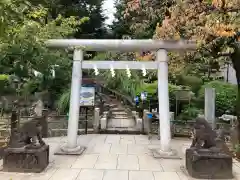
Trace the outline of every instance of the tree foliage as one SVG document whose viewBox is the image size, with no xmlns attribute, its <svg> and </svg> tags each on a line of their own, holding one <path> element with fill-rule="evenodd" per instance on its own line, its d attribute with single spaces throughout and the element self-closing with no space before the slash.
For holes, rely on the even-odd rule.
<svg viewBox="0 0 240 180">
<path fill-rule="evenodd" d="M 187 1 L 180 2 L 173 6 L 168 9 L 168 13 L 162 23 L 157 25 L 156 32 L 154 38 L 159 39 L 180 39 L 180 38 L 197 40 L 199 44 L 199 48 L 197 52 L 185 54 L 187 56 L 181 56 L 184 58 L 176 57 L 171 61 L 175 63 L 173 70 L 182 63 L 181 69 L 186 65 L 185 62 L 189 63 L 189 61 L 194 63 L 199 62 L 203 64 L 209 64 L 209 61 L 214 61 L 219 53 L 227 50 L 228 46 L 226 46 L 226 43 L 219 43 L 219 36 L 223 42 L 227 40 L 227 38 L 232 36 L 239 31 L 240 19 L 240 13 L 233 11 L 234 7 L 239 7 L 239 1 L 225 1 L 224 5 L 220 6 L 217 2 L 221 1 L 203 1 L 185 0 Z M 178 61 L 173 61 L 176 59 Z"/>
<path fill-rule="evenodd" d="M 62 38 L 71 37 L 78 31 L 77 27 L 88 21 L 89 17 L 81 17 L 81 18 L 72 16 L 67 18 L 65 18 L 59 14 L 56 19 L 48 18 L 48 9 L 40 5 L 33 5 L 29 2 L 21 0 L 10 0 L 8 1 L 3 1 L 0 7 L 3 10 L 0 17 L 1 23 L 0 50 L 0 70 L 1 74 L 15 75 L 20 78 L 20 83 L 28 83 L 29 80 L 35 78 L 34 71 L 39 71 L 42 75 L 40 86 L 38 86 L 38 90 L 45 90 L 51 87 L 55 84 L 56 86 L 57 79 L 52 79 L 52 72 L 53 66 L 58 65 L 55 69 L 58 76 L 61 80 L 61 84 L 66 81 L 69 82 L 71 61 L 71 58 L 65 50 L 55 50 L 49 49 L 45 46 L 44 41 L 51 38 Z"/>
<path fill-rule="evenodd" d="M 124 20 L 128 23 L 132 32 L 133 37 L 136 38 L 151 38 L 154 33 L 155 29 L 157 23 L 161 21 L 164 16 L 165 11 L 166 7 L 168 7 L 174 3 L 174 0 L 165 0 L 161 1 L 157 0 L 122 0 L 120 4 L 124 4 L 125 9 L 122 12 Z"/>
</svg>

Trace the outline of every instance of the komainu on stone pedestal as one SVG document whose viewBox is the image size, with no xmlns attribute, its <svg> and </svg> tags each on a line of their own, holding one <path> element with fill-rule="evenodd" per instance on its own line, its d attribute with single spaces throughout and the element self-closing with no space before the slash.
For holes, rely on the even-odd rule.
<svg viewBox="0 0 240 180">
<path fill-rule="evenodd" d="M 20 148 L 9 148 L 5 149 L 4 153 L 3 164 L 3 171 L 11 172 L 38 173 L 42 172 L 48 165 L 49 163 L 49 145 L 45 145 L 41 147 L 36 149 Z"/>
<path fill-rule="evenodd" d="M 3 161 L 3 171 L 14 172 L 32 172 L 37 173 L 41 172 L 48 166 L 49 162 L 49 146 L 45 144 L 46 143 L 42 140 L 41 129 L 42 131 L 41 122 L 41 117 L 34 117 L 33 119 L 23 124 L 23 125 L 18 131 L 16 128 L 12 130 L 12 135 L 11 133 L 10 141 L 8 147 L 4 150 Z"/>
<path fill-rule="evenodd" d="M 232 172 L 232 157 L 226 154 L 219 152 L 212 151 L 207 149 L 198 149 L 190 148 L 186 150 L 186 167 L 189 174 L 191 176 L 194 178 L 203 179 L 230 179 L 233 177 Z"/>
<path fill-rule="evenodd" d="M 201 118 L 197 118 L 194 127 L 194 135 L 191 147 L 186 150 L 186 168 L 190 176 L 201 179 L 230 179 L 233 177 L 232 170 L 232 158 L 226 145 L 223 139 L 224 139 L 222 134 L 218 134 L 210 128 L 211 127 L 205 119 Z"/>
</svg>

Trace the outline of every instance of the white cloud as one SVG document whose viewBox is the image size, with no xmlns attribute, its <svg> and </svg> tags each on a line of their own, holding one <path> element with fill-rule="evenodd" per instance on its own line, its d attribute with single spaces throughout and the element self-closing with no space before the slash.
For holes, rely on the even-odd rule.
<svg viewBox="0 0 240 180">
<path fill-rule="evenodd" d="M 114 14 L 116 11 L 115 7 L 114 6 L 114 0 L 105 0 L 104 4 L 103 5 L 104 15 L 108 18 L 105 23 L 108 25 L 112 23 L 114 19 Z"/>
</svg>

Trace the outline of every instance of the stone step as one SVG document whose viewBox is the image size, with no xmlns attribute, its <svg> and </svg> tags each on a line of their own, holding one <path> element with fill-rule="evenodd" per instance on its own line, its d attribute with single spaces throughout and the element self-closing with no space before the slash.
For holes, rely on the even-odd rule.
<svg viewBox="0 0 240 180">
<path fill-rule="evenodd" d="M 111 108 L 111 111 L 116 112 L 123 111 L 124 113 L 125 109 L 126 108 L 116 107 L 115 108 Z"/>
<path fill-rule="evenodd" d="M 117 115 L 127 115 L 129 113 L 122 111 L 112 111 L 112 114 Z"/>
<path fill-rule="evenodd" d="M 116 115 L 112 115 L 111 118 L 114 119 L 134 119 L 130 116 Z"/>
<path fill-rule="evenodd" d="M 141 132 L 135 128 L 107 128 L 107 129 L 102 131 L 101 133 L 114 134 L 141 134 Z"/>
<path fill-rule="evenodd" d="M 108 122 L 107 127 L 111 127 L 109 128 L 114 127 L 124 128 L 131 127 L 135 127 L 135 125 L 136 125 L 134 120 L 132 119 L 109 119 Z"/>
</svg>

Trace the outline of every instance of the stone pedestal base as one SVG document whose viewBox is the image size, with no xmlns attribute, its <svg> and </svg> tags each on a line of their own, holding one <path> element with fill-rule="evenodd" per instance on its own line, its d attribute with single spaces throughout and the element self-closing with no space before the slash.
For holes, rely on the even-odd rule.
<svg viewBox="0 0 240 180">
<path fill-rule="evenodd" d="M 49 148 L 48 144 L 36 149 L 18 148 L 7 148 L 4 150 L 3 163 L 3 171 L 12 172 L 21 172 L 26 173 L 24 172 L 31 173 L 39 173 L 41 172 L 48 166 L 49 162 Z"/>
<path fill-rule="evenodd" d="M 61 147 L 53 154 L 56 155 L 80 155 L 85 151 L 86 147 L 82 146 L 78 146 L 75 148 Z"/>
<path fill-rule="evenodd" d="M 172 149 L 170 151 L 166 152 L 163 151 L 159 149 L 151 149 L 151 153 L 152 152 L 154 158 L 159 159 L 182 159 L 182 157 L 180 157 L 177 151 Z"/>
<path fill-rule="evenodd" d="M 186 168 L 190 176 L 194 178 L 205 179 L 229 179 L 233 178 L 232 167 L 232 157 L 228 155 L 218 152 L 220 151 L 215 151 L 207 149 L 199 149 L 197 150 L 193 148 L 190 148 L 186 150 Z"/>
</svg>

